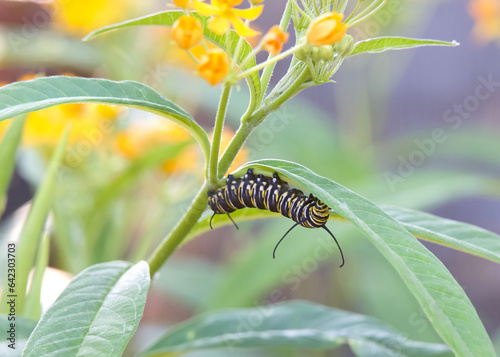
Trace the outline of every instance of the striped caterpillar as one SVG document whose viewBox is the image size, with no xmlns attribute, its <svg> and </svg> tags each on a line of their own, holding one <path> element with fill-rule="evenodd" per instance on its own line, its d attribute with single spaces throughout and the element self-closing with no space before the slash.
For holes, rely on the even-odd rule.
<svg viewBox="0 0 500 357">
<path fill-rule="evenodd" d="M 339 244 L 335 237 L 325 225 L 329 217 L 329 207 L 311 194 L 307 196 L 300 190 L 292 188 L 275 173 L 272 178 L 261 175 L 254 176 L 252 169 L 248 169 L 247 173 L 242 178 L 236 179 L 232 175 L 228 175 L 225 186 L 214 192 L 208 192 L 208 204 L 214 213 L 209 221 L 212 229 L 212 220 L 216 214 L 227 214 L 235 226 L 238 227 L 229 214 L 242 208 L 256 208 L 279 213 L 296 222 L 279 241 L 273 250 L 273 259 L 277 248 L 290 231 L 299 225 L 308 228 L 323 228 L 333 237 L 339 249 L 342 259 L 341 268 L 344 264 L 344 256 Z"/>
</svg>

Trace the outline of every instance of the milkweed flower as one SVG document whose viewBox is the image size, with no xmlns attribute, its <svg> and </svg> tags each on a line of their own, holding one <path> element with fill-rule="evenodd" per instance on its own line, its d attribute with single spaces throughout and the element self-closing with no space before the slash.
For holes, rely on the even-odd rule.
<svg viewBox="0 0 500 357">
<path fill-rule="evenodd" d="M 289 37 L 288 33 L 284 32 L 280 27 L 276 25 L 271 28 L 262 39 L 262 45 L 266 51 L 270 53 L 271 55 L 275 55 L 279 54 L 282 49 L 283 44 L 287 42 Z"/>
<path fill-rule="evenodd" d="M 240 36 L 251 37 L 258 35 L 260 33 L 252 29 L 246 25 L 242 20 L 243 19 L 252 21 L 259 17 L 263 9 L 262 5 L 246 9 L 236 9 L 233 7 L 241 4 L 242 0 L 212 0 L 211 5 L 198 1 L 194 2 L 194 7 L 201 15 L 214 17 L 208 22 L 208 28 L 217 34 L 223 34 L 232 26 Z"/>
<path fill-rule="evenodd" d="M 77 0 L 57 1 L 53 0 L 54 7 L 53 16 L 53 21 L 55 25 L 69 33 L 78 36 L 84 35 L 95 29 L 121 20 L 132 7 L 132 2 L 129 0 L 91 0 L 83 1 Z"/>
<path fill-rule="evenodd" d="M 196 45 L 202 40 L 203 36 L 203 30 L 201 22 L 197 19 L 188 15 L 184 15 L 179 18 L 173 25 L 172 36 L 173 40 L 183 49 L 188 49 Z"/>
<path fill-rule="evenodd" d="M 197 68 L 198 74 L 213 86 L 221 82 L 225 78 L 229 71 L 229 61 L 226 53 L 219 49 L 215 48 L 207 51 L 206 53 L 201 56 L 200 61 Z"/>
<path fill-rule="evenodd" d="M 348 27 L 346 24 L 342 23 L 343 15 L 334 12 L 330 12 L 317 17 L 311 24 L 307 32 L 307 42 L 314 46 L 333 45 L 342 39 L 346 33 Z"/>
<path fill-rule="evenodd" d="M 473 35 L 477 40 L 479 42 L 484 44 L 496 39 L 500 39 L 500 2 L 497 0 L 471 0 L 469 4 L 469 14 L 475 21 L 475 25 L 473 31 Z"/>
</svg>

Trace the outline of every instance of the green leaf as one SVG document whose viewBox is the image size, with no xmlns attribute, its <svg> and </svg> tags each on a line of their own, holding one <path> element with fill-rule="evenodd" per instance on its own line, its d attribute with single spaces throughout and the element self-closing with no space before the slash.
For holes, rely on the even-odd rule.
<svg viewBox="0 0 500 357">
<path fill-rule="evenodd" d="M 42 184 L 39 186 L 34 198 L 28 217 L 24 225 L 19 238 L 17 256 L 17 260 L 23 263 L 18 265 L 17 270 L 17 281 L 16 288 L 18 295 L 18 299 L 17 304 L 18 314 L 23 312 L 25 295 L 27 286 L 28 276 L 33 265 L 37 249 L 42 238 L 42 233 L 51 208 L 53 195 L 54 186 L 61 161 L 68 141 L 70 130 L 67 126 L 56 148 L 44 177 Z"/>
<path fill-rule="evenodd" d="M 5 357 L 20 357 L 23 350 L 30 335 L 38 322 L 21 317 L 5 314 L 0 314 L 0 331 L 2 331 L 2 338 L 0 341 L 0 356 Z M 15 340 L 10 340 L 10 335 L 11 323 L 15 324 L 14 328 L 15 330 Z M 9 348 L 9 345 L 15 341 L 15 349 Z M 8 299 L 4 301 L 2 298 L 2 303 L 8 302 Z"/>
<path fill-rule="evenodd" d="M 460 44 L 454 41 L 450 42 L 434 40 L 418 39 L 399 37 L 378 37 L 357 42 L 348 56 L 353 56 L 365 53 L 378 53 L 390 50 L 396 50 L 427 46 L 450 46 L 454 47 Z"/>
<path fill-rule="evenodd" d="M 249 163 L 245 166 L 254 168 L 255 172 L 270 175 L 276 171 L 292 184 L 302 187 L 317 196 L 344 218 L 357 226 L 394 267 L 418 302 L 437 332 L 456 354 L 462 356 L 494 356 L 492 344 L 473 306 L 460 286 L 442 263 L 400 224 L 372 202 L 329 179 L 319 176 L 302 166 L 291 162 L 279 160 L 262 160 Z M 243 168 L 235 173 L 236 178 L 244 172 Z"/>
<path fill-rule="evenodd" d="M 5 209 L 8 188 L 15 168 L 16 156 L 17 149 L 21 141 L 24 126 L 26 119 L 25 116 L 16 119 L 9 128 L 5 134 L 0 144 L 0 162 L 2 166 L 2 170 L 0 170 L 0 217 Z"/>
<path fill-rule="evenodd" d="M 129 27 L 142 26 L 166 26 L 171 27 L 179 17 L 186 14 L 181 11 L 165 11 L 111 25 L 100 28 L 88 34 L 83 40 L 86 41 L 108 32 Z M 225 35 L 219 35 L 209 30 L 207 24 L 209 17 L 202 16 L 196 13 L 192 13 L 193 16 L 199 19 L 202 23 L 204 31 L 204 37 L 209 41 L 223 50 L 226 51 L 227 48 Z M 230 31 L 229 40 L 231 53 L 234 54 L 236 50 L 238 42 L 242 39 L 242 44 L 237 63 L 241 63 L 253 50 L 251 46 L 245 39 L 241 37 L 234 31 Z M 257 72 L 248 76 L 247 81 L 253 98 L 259 98 L 261 87 L 259 76 Z M 256 65 L 255 55 L 241 70 L 244 71 Z"/>
<path fill-rule="evenodd" d="M 149 268 L 146 262 L 142 261 L 134 265 L 127 262 L 115 261 L 92 266 L 77 275 L 50 308 L 43 316 L 30 337 L 23 353 L 24 357 L 33 356 L 120 356 L 137 327 L 142 316 L 150 283 Z"/>
<path fill-rule="evenodd" d="M 43 77 L 28 81 L 16 82 L 0 88 L 0 121 L 19 115 L 61 104 L 74 103 L 94 103 L 124 106 L 144 110 L 168 118 L 188 131 L 198 142 L 203 150 L 206 157 L 208 158 L 210 147 L 210 142 L 206 133 L 194 120 L 191 115 L 144 84 L 131 81 L 115 81 L 100 79 L 59 76 Z"/>
<path fill-rule="evenodd" d="M 500 263 L 500 236 L 494 233 L 479 227 L 469 224 L 440 217 L 427 213 L 415 210 L 387 205 L 379 205 L 386 213 L 401 224 L 408 232 L 412 233 L 415 237 L 454 249 L 458 250 Z M 281 215 L 273 212 L 256 209 L 244 209 L 232 213 L 231 216 L 235 221 L 240 222 L 250 220 L 278 217 L 282 217 Z M 210 230 L 209 223 L 210 218 L 213 213 L 212 211 L 205 212 L 197 223 L 184 243 L 197 236 Z M 218 215 L 213 220 L 212 226 L 215 228 L 233 224 L 227 216 L 223 215 Z M 344 220 L 344 218 L 334 213 L 330 213 L 330 220 Z"/>
<path fill-rule="evenodd" d="M 383 205 L 379 206 L 393 218 L 400 222 L 408 231 L 418 238 L 459 250 L 487 259 L 500 263 L 500 236 L 494 233 L 473 225 L 439 217 L 434 215 L 415 210 Z"/>
<path fill-rule="evenodd" d="M 306 302 L 287 302 L 279 304 L 248 309 L 228 310 L 196 317 L 171 330 L 145 351 L 142 355 L 147 356 L 175 351 L 183 351 L 215 347 L 238 348 L 278 347 L 312 349 L 333 349 L 345 343 L 354 344 L 358 341 L 368 341 L 400 356 L 452 356 L 448 347 L 443 345 L 411 341 L 383 322 L 374 318 Z M 369 356 L 364 353 L 359 356 Z"/>
</svg>

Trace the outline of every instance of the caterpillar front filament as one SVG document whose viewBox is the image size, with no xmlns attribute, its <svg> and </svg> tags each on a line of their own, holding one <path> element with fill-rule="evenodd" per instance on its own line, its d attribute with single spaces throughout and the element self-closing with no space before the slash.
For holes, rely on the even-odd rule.
<svg viewBox="0 0 500 357">
<path fill-rule="evenodd" d="M 300 190 L 292 188 L 275 173 L 272 178 L 261 175 L 254 176 L 252 169 L 248 169 L 243 178 L 236 179 L 232 175 L 228 175 L 225 186 L 214 192 L 208 192 L 208 204 L 214 213 L 209 221 L 212 229 L 212 220 L 216 214 L 227 214 L 231 220 L 230 213 L 242 208 L 256 208 L 279 213 L 296 222 L 279 241 L 273 251 L 273 258 L 275 258 L 276 249 L 290 231 L 299 225 L 308 228 L 323 228 L 333 237 L 339 249 L 342 259 L 341 268 L 344 264 L 344 256 L 339 244 L 335 237 L 325 225 L 329 217 L 329 207 L 311 194 L 307 196 Z"/>
</svg>

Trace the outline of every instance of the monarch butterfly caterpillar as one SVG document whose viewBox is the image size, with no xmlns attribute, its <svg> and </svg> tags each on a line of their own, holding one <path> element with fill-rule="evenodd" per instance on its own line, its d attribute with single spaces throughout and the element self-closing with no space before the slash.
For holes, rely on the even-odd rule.
<svg viewBox="0 0 500 357">
<path fill-rule="evenodd" d="M 279 213 L 296 222 L 279 241 L 273 250 L 273 260 L 277 248 L 289 232 L 299 225 L 308 228 L 323 228 L 332 236 L 339 249 L 342 259 L 341 268 L 344 264 L 344 256 L 339 244 L 335 237 L 325 225 L 329 217 L 329 207 L 311 194 L 307 196 L 300 190 L 292 188 L 275 173 L 272 178 L 260 174 L 255 176 L 252 169 L 248 169 L 247 173 L 242 178 L 236 179 L 232 175 L 228 175 L 225 186 L 214 192 L 208 192 L 208 204 L 214 213 L 209 221 L 212 229 L 212 220 L 216 214 L 227 214 L 238 230 L 238 227 L 229 214 L 242 208 L 256 208 Z"/>
</svg>

